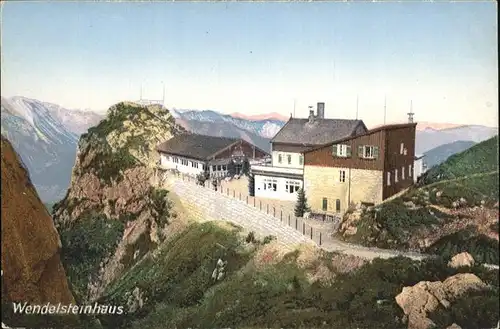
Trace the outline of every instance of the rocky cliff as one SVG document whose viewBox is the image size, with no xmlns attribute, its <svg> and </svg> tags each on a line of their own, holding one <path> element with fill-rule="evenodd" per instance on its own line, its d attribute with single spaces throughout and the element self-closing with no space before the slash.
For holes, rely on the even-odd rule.
<svg viewBox="0 0 500 329">
<path fill-rule="evenodd" d="M 84 299 L 92 300 L 98 296 L 106 285 L 120 275 L 132 262 L 155 246 L 161 237 L 163 227 L 168 221 L 170 207 L 164 190 L 158 190 L 152 187 L 155 172 L 154 168 L 159 159 L 155 149 L 158 144 L 185 130 L 178 126 L 169 111 L 157 105 L 144 107 L 134 103 L 123 102 L 113 106 L 108 110 L 107 117 L 80 138 L 77 157 L 72 175 L 70 188 L 62 201 L 54 205 L 53 212 L 55 223 L 61 233 L 70 278 L 76 285 L 79 295 Z"/>
<path fill-rule="evenodd" d="M 60 253 L 61 241 L 50 216 L 32 184 L 28 173 L 24 165 L 8 140 L 1 135 L 1 192 L 2 214 L 1 219 L 2 231 L 1 235 L 2 253 L 2 303 L 17 302 L 27 302 L 31 304 L 56 303 L 68 304 L 75 301 L 69 287 L 65 272 L 60 259 Z"/>
</svg>

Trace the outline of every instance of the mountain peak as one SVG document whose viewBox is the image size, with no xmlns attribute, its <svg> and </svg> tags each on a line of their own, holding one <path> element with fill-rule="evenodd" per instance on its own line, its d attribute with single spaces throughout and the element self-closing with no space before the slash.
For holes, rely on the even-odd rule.
<svg viewBox="0 0 500 329">
<path fill-rule="evenodd" d="M 274 120 L 286 122 L 289 118 L 288 117 L 276 112 L 252 115 L 247 115 L 237 112 L 235 112 L 230 114 L 231 117 L 237 118 L 254 121 L 270 120 Z"/>
</svg>

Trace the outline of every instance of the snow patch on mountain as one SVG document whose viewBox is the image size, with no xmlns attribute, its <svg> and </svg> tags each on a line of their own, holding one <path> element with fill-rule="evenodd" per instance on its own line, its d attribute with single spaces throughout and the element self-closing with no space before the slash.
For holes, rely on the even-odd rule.
<svg viewBox="0 0 500 329">
<path fill-rule="evenodd" d="M 243 118 L 233 117 L 230 115 L 222 114 L 212 110 L 203 110 L 199 111 L 195 110 L 186 110 L 172 109 L 173 116 L 177 119 L 181 119 L 187 121 L 195 121 L 207 123 L 207 122 L 214 123 L 224 123 L 252 133 L 265 138 L 272 138 L 286 122 L 274 119 L 256 120 L 248 120 Z"/>
</svg>

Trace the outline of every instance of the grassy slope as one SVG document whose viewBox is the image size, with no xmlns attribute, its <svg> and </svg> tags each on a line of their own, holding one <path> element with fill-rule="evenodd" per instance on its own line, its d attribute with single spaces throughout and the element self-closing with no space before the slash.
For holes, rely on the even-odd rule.
<svg viewBox="0 0 500 329">
<path fill-rule="evenodd" d="M 403 314 L 394 299 L 404 286 L 412 285 L 423 280 L 442 280 L 458 271 L 447 267 L 443 261 L 435 260 L 420 263 L 403 258 L 388 260 L 376 260 L 349 274 L 338 273 L 332 284 L 309 283 L 304 270 L 297 266 L 297 252 L 289 253 L 279 264 L 256 267 L 252 257 L 256 252 L 242 246 L 242 238 L 238 231 L 221 228 L 213 222 L 194 224 L 184 232 L 166 242 L 154 257 L 150 255 L 134 267 L 121 279 L 109 288 L 106 295 L 99 303 L 126 305 L 133 290 L 138 288 L 145 302 L 144 307 L 135 313 L 124 316 L 109 316 L 100 320 L 103 326 L 110 329 L 135 328 L 311 328 L 347 329 L 352 328 L 407 328 L 401 321 Z M 460 318 L 459 325 L 479 326 L 490 326 L 498 319 L 498 304 L 492 297 L 498 297 L 498 272 L 488 272 L 483 268 L 477 267 L 472 269 L 463 268 L 459 271 L 471 271 L 496 287 L 491 295 L 476 301 L 476 305 L 467 305 L 469 316 Z M 227 261 L 228 269 L 223 280 L 216 282 L 211 279 L 212 271 L 218 258 Z M 442 324 L 450 324 L 458 318 L 456 314 L 438 313 L 434 315 Z M 327 254 L 317 261 L 329 266 L 327 261 L 333 254 Z M 473 316 L 481 311 L 489 315 L 481 319 Z M 482 305 L 489 305 L 485 311 Z"/>
<path fill-rule="evenodd" d="M 452 155 L 443 163 L 432 168 L 426 173 L 422 179 L 421 184 L 426 185 L 438 182 L 476 174 L 498 171 L 498 135 L 483 142 L 477 144 L 463 152 Z"/>
<path fill-rule="evenodd" d="M 419 187 L 412 190 L 400 197 L 378 206 L 362 215 L 362 220 L 357 223 L 357 234 L 346 239 L 351 241 L 361 243 L 368 246 L 403 249 L 409 248 L 409 239 L 424 227 L 437 229 L 446 223 L 458 219 L 437 210 L 434 206 L 452 208 L 462 198 L 466 203 L 465 207 L 479 206 L 483 203 L 485 207 L 493 208 L 498 201 L 498 135 L 490 140 L 480 143 L 461 153 L 452 156 L 444 163 L 431 169 L 423 179 Z M 472 229 L 467 228 L 449 236 L 444 237 L 424 251 L 447 255 L 463 251 L 469 251 L 477 260 L 499 264 L 498 241 L 477 233 Z M 409 208 L 408 202 L 417 205 L 416 209 Z"/>
</svg>

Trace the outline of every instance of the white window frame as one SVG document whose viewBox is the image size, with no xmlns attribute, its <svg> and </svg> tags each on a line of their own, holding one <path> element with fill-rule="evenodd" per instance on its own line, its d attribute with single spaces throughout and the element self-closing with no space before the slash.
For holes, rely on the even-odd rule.
<svg viewBox="0 0 500 329">
<path fill-rule="evenodd" d="M 289 154 L 287 156 L 287 161 L 288 165 L 291 165 L 292 163 L 292 156 L 293 155 Z"/>
<path fill-rule="evenodd" d="M 342 157 L 347 157 L 347 145 L 343 144 L 339 144 L 338 146 L 337 144 L 337 156 Z"/>
<path fill-rule="evenodd" d="M 410 165 L 412 164 L 408 165 L 408 175 L 411 179 L 412 175 L 412 165 Z"/>
<path fill-rule="evenodd" d="M 344 170 L 339 170 L 339 182 L 344 183 L 346 179 L 346 171 Z"/>
<path fill-rule="evenodd" d="M 304 157 L 301 153 L 299 156 L 299 165 L 304 165 Z"/>
<path fill-rule="evenodd" d="M 405 180 L 405 168 L 404 165 L 401 169 L 402 180 Z"/>
<path fill-rule="evenodd" d="M 288 193 L 292 194 L 298 192 L 299 189 L 300 191 L 301 183 L 298 181 L 286 181 L 285 189 L 286 193 Z"/>
<path fill-rule="evenodd" d="M 278 163 L 281 164 L 283 159 L 282 160 L 282 155 L 280 152 L 278 155 Z"/>
<path fill-rule="evenodd" d="M 375 148 L 378 148 L 378 146 L 374 145 L 365 145 L 361 146 L 363 151 L 362 154 L 362 158 L 365 159 L 378 159 L 376 158 L 380 155 L 375 156 Z M 377 151 L 380 152 L 380 151 L 381 150 Z M 367 154 L 368 152 L 368 156 Z"/>
<path fill-rule="evenodd" d="M 277 190 L 277 179 L 265 179 L 263 180 L 264 184 L 264 190 L 270 190 L 276 192 Z"/>
<path fill-rule="evenodd" d="M 404 154 L 404 149 L 405 151 L 404 144 L 405 143 L 401 143 L 400 146 L 400 154 Z"/>
<path fill-rule="evenodd" d="M 348 147 L 350 147 L 350 145 L 346 144 L 335 144 L 334 146 L 336 147 L 336 151 L 333 155 L 337 157 L 340 157 L 345 158 L 349 157 L 347 153 Z M 352 156 L 352 152 L 351 150 L 351 154 Z"/>
<path fill-rule="evenodd" d="M 386 185 L 389 186 L 391 185 L 391 173 L 389 170 L 387 173 L 387 180 Z"/>
<path fill-rule="evenodd" d="M 399 182 L 398 181 L 398 169 L 395 169 L 395 183 Z"/>
</svg>

